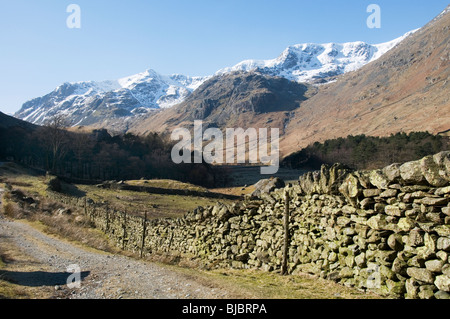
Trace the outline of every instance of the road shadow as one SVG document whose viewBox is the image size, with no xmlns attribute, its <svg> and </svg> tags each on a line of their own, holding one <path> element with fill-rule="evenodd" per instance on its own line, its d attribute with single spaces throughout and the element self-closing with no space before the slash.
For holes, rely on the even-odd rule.
<svg viewBox="0 0 450 319">
<path fill-rule="evenodd" d="M 69 277 L 75 274 L 68 272 L 56 272 L 34 271 L 29 272 L 11 271 L 0 271 L 0 279 L 1 279 L 23 286 L 33 287 L 50 286 L 59 286 L 66 285 Z M 90 271 L 82 271 L 79 278 L 83 281 L 90 273 Z"/>
</svg>

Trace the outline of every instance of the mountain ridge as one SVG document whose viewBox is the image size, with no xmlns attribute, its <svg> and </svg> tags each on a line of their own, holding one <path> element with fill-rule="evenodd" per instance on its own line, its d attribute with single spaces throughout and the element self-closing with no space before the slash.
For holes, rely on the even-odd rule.
<svg viewBox="0 0 450 319">
<path fill-rule="evenodd" d="M 286 135 L 280 140 L 280 149 L 287 155 L 315 142 L 322 142 L 327 139 L 362 134 L 374 136 L 386 136 L 399 132 L 428 131 L 434 134 L 447 131 L 450 127 L 450 13 L 449 6 L 446 10 L 419 30 L 374 62 L 363 67 L 355 72 L 344 74 L 335 82 L 320 87 L 318 93 L 303 103 L 291 118 L 286 130 Z"/>
<path fill-rule="evenodd" d="M 215 73 L 217 75 L 237 71 L 257 71 L 267 75 L 283 77 L 292 81 L 299 82 L 313 82 L 320 79 L 322 83 L 328 82 L 324 79 L 356 70 L 368 63 L 375 61 L 407 37 L 420 29 L 416 29 L 405 34 L 389 42 L 373 45 L 360 41 L 341 43 L 327 43 L 323 44 L 313 43 L 307 43 L 292 45 L 285 49 L 277 58 L 269 60 L 246 60 L 239 63 L 232 67 L 222 69 Z"/>
<path fill-rule="evenodd" d="M 181 103 L 206 81 L 215 76 L 236 71 L 255 71 L 248 63 L 258 64 L 257 60 L 246 60 L 233 67 L 219 70 L 214 75 L 193 77 L 177 74 L 166 76 L 149 69 L 143 72 L 116 80 L 64 83 L 48 94 L 25 102 L 20 110 L 15 113 L 15 117 L 37 124 L 44 124 L 47 119 L 56 114 L 65 114 L 71 126 L 77 125 L 115 128 L 120 131 L 126 131 L 133 121 L 139 120 L 153 111 L 172 107 Z M 344 73 L 354 70 L 372 61 L 388 51 L 411 33 L 411 31 L 401 37 L 382 44 L 372 45 L 359 41 L 340 44 L 299 44 L 288 47 L 274 60 L 264 60 L 265 68 L 259 67 L 255 70 L 266 75 L 282 77 L 292 81 L 301 82 L 325 83 Z M 272 62 L 271 68 L 266 66 Z M 239 69 L 242 65 L 246 65 L 243 69 Z"/>
</svg>

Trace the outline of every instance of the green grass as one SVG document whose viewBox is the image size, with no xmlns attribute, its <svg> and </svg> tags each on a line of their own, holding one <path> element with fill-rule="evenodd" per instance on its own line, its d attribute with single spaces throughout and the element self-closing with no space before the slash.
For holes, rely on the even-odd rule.
<svg viewBox="0 0 450 319">
<path fill-rule="evenodd" d="M 194 279 L 208 286 L 226 288 L 231 294 L 230 298 L 259 299 L 379 299 L 381 297 L 371 293 L 366 293 L 353 288 L 349 288 L 331 281 L 306 274 L 283 276 L 275 272 L 265 272 L 258 270 L 223 269 L 209 270 L 201 270 L 197 269 L 163 265 L 190 278 Z"/>
<path fill-rule="evenodd" d="M 75 185 L 63 183 L 63 189 L 66 194 L 74 196 L 86 196 L 96 202 L 109 204 L 111 208 L 127 212 L 136 215 L 143 215 L 146 211 L 148 218 L 174 218 L 181 217 L 187 212 L 201 206 L 215 205 L 219 200 L 205 197 L 174 195 L 154 194 L 146 192 L 141 192 L 124 190 L 106 189 L 100 188 L 93 185 Z M 10 183 L 13 188 L 19 188 L 28 193 L 34 196 L 47 197 L 47 182 L 45 177 L 34 172 L 21 167 L 15 164 L 7 164 L 0 168 L 0 178 Z M 124 181 L 130 185 L 135 185 L 164 188 L 165 189 L 187 189 L 202 192 L 209 192 L 205 188 L 190 184 L 171 180 L 157 179 L 155 180 L 138 180 Z M 231 203 L 231 200 L 220 199 L 220 202 Z"/>
<path fill-rule="evenodd" d="M 48 287 L 29 287 L 20 285 L 11 280 L 8 279 L 3 275 L 4 271 L 23 272 L 28 272 L 33 270 L 36 265 L 36 261 L 32 259 L 21 251 L 14 245 L 6 239 L 2 237 L 1 241 L 0 252 L 0 299 L 46 299 L 52 297 L 52 288 Z"/>
<path fill-rule="evenodd" d="M 217 203 L 217 199 L 202 197 L 174 195 L 154 194 L 143 192 L 139 192 L 124 190 L 115 190 L 99 188 L 95 186 L 87 185 L 76 185 L 80 191 L 85 192 L 87 196 L 96 202 L 105 202 L 115 209 L 124 211 L 136 215 L 142 215 L 147 212 L 147 218 L 174 218 L 181 217 L 187 212 L 201 206 L 213 205 Z M 229 200 L 221 200 L 221 202 L 225 202 L 232 203 Z"/>
<path fill-rule="evenodd" d="M 185 183 L 173 180 L 163 179 L 155 179 L 153 180 L 127 180 L 126 183 L 130 185 L 137 186 L 143 186 L 160 188 L 167 189 L 179 189 L 196 191 L 201 192 L 208 192 L 208 189 L 200 186 L 194 185 L 189 183 Z"/>
</svg>

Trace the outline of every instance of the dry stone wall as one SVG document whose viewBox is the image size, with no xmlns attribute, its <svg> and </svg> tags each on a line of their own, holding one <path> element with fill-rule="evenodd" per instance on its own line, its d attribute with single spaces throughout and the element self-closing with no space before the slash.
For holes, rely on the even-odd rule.
<svg viewBox="0 0 450 319">
<path fill-rule="evenodd" d="M 249 197 L 232 205 L 219 204 L 209 207 L 200 207 L 186 214 L 183 218 L 147 220 L 141 217 L 129 216 L 124 212 L 114 212 L 89 200 L 64 198 L 67 203 L 85 207 L 86 212 L 95 224 L 117 242 L 118 247 L 145 254 L 159 253 L 186 256 L 196 259 L 211 267 L 256 268 L 266 271 L 279 271 L 282 265 L 284 236 L 283 219 L 287 193 L 290 214 L 289 225 L 288 272 L 293 275 L 303 272 L 311 273 L 346 285 L 372 291 L 385 296 L 397 298 L 449 299 L 450 293 L 450 152 L 443 152 L 432 156 L 428 156 L 418 161 L 391 165 L 382 169 L 369 171 L 352 171 L 341 165 L 323 166 L 320 171 L 310 172 L 300 177 L 298 183 L 271 192 Z"/>
</svg>

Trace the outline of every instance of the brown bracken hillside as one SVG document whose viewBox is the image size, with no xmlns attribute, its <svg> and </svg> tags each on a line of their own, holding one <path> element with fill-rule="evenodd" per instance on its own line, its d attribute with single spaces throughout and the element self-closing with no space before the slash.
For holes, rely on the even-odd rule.
<svg viewBox="0 0 450 319">
<path fill-rule="evenodd" d="M 322 87 L 319 92 L 301 105 L 287 126 L 286 132 L 281 141 L 281 152 L 285 155 L 300 149 L 315 141 L 360 134 L 383 136 L 398 132 L 425 131 L 435 134 L 450 130 L 450 82 L 449 78 L 450 68 L 450 11 L 446 9 L 446 13 L 439 16 L 415 33 L 411 35 L 379 59 L 354 72 L 346 74 L 333 83 Z"/>
</svg>

